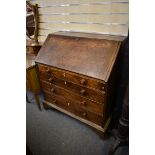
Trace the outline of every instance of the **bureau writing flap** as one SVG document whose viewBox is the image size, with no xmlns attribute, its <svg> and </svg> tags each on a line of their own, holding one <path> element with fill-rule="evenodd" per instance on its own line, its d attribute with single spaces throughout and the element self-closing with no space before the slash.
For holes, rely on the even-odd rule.
<svg viewBox="0 0 155 155">
<path fill-rule="evenodd" d="M 97 35 L 89 34 L 89 36 L 85 34 L 79 35 L 79 33 L 73 33 L 78 35 L 72 35 L 72 33 L 66 32 L 62 32 L 61 36 L 61 32 L 59 33 L 53 34 L 49 34 L 36 59 L 36 62 L 59 68 L 73 72 L 81 74 L 98 79 L 106 81 L 112 69 L 114 63 L 118 54 L 118 53 L 120 46 L 120 41 L 112 39 L 101 39 L 105 37 L 99 37 L 98 39 Z"/>
</svg>

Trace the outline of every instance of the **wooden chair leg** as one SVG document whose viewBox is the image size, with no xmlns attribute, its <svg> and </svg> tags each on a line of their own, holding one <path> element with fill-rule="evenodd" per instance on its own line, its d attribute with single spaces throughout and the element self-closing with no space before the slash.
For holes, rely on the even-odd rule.
<svg viewBox="0 0 155 155">
<path fill-rule="evenodd" d="M 51 109 L 51 107 L 50 107 L 44 102 L 43 101 L 43 106 L 45 110 Z"/>
<path fill-rule="evenodd" d="M 113 155 L 117 149 L 117 148 L 121 146 L 128 145 L 129 131 L 129 93 L 128 86 L 126 92 L 126 93 L 124 98 L 122 111 L 122 115 L 119 121 L 118 127 L 117 131 L 119 132 L 116 132 L 113 134 L 115 139 L 113 143 L 112 142 L 111 146 L 109 150 L 109 154 L 107 155 Z"/>
<path fill-rule="evenodd" d="M 27 93 L 26 94 L 26 101 L 27 103 L 31 103 L 29 100 Z"/>
</svg>

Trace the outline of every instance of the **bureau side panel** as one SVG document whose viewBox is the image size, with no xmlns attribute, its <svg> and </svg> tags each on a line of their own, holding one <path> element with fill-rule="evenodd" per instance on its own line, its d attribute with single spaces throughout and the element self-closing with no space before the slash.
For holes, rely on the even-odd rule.
<svg viewBox="0 0 155 155">
<path fill-rule="evenodd" d="M 110 75 L 106 84 L 106 91 L 107 89 L 106 93 L 107 91 L 106 96 L 106 103 L 105 108 L 106 106 L 105 110 L 106 109 L 104 113 L 105 113 L 105 119 L 107 119 L 111 114 L 112 116 L 112 113 L 114 106 L 116 98 L 117 85 L 118 81 L 119 64 L 120 55 L 119 54 L 121 52 L 118 52 L 118 54 L 115 60 L 113 67 L 111 71 Z M 120 50 L 120 47 L 119 48 Z"/>
</svg>

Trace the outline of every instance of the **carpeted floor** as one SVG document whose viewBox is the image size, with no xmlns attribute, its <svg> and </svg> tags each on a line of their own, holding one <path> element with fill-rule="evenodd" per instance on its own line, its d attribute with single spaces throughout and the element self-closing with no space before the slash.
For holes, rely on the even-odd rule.
<svg viewBox="0 0 155 155">
<path fill-rule="evenodd" d="M 32 151 L 33 155 L 107 155 L 107 153 L 109 146 L 111 140 L 114 140 L 111 138 L 103 140 L 88 126 L 84 124 L 79 121 L 72 118 L 60 112 L 53 110 L 45 110 L 39 111 L 37 107 L 34 103 L 27 103 L 26 114 L 26 136 L 27 142 L 26 142 L 30 150 Z M 128 155 L 129 153 L 128 147 L 121 147 L 116 151 L 115 155 Z M 28 93 L 28 96 L 31 101 L 31 102 L 35 102 L 32 96 L 32 94 Z"/>
</svg>

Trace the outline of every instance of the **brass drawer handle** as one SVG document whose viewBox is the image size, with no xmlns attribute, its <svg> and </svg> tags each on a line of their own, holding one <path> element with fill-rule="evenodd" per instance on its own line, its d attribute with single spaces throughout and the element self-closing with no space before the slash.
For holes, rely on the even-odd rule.
<svg viewBox="0 0 155 155">
<path fill-rule="evenodd" d="M 87 116 L 87 113 L 85 112 L 81 115 L 85 117 Z"/>
<path fill-rule="evenodd" d="M 101 86 L 101 90 L 104 90 L 106 88 L 102 87 Z"/>
<path fill-rule="evenodd" d="M 48 67 L 45 71 L 48 73 L 50 73 L 50 69 Z"/>
<path fill-rule="evenodd" d="M 85 79 L 81 79 L 80 82 L 80 84 L 84 85 L 86 82 L 86 80 Z"/>
<path fill-rule="evenodd" d="M 51 92 L 54 93 L 55 89 L 53 88 L 52 87 Z"/>
<path fill-rule="evenodd" d="M 49 78 L 48 81 L 51 82 L 54 80 L 51 78 Z"/>
<path fill-rule="evenodd" d="M 83 89 L 79 92 L 83 95 L 86 93 L 86 90 Z"/>
<path fill-rule="evenodd" d="M 54 101 L 52 102 L 56 104 L 58 102 L 56 100 L 52 100 Z"/>
<path fill-rule="evenodd" d="M 67 85 L 67 81 L 65 81 L 64 84 Z"/>
<path fill-rule="evenodd" d="M 70 106 L 70 103 L 68 101 L 67 106 Z"/>
<path fill-rule="evenodd" d="M 82 101 L 81 104 L 81 105 L 86 106 L 87 105 L 86 101 Z"/>
</svg>

